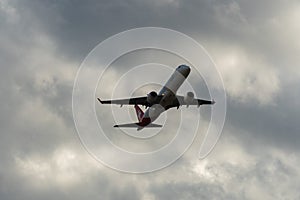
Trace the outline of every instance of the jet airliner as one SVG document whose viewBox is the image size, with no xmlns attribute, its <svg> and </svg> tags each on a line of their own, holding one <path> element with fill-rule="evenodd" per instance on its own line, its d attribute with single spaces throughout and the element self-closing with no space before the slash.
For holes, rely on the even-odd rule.
<svg viewBox="0 0 300 200">
<path fill-rule="evenodd" d="M 204 104 L 213 104 L 216 102 L 213 100 L 207 100 L 194 98 L 194 92 L 187 92 L 186 96 L 176 95 L 177 91 L 186 79 L 190 73 L 191 69 L 188 65 L 179 65 L 164 86 L 162 88 L 158 94 L 154 91 L 152 91 L 144 97 L 138 97 L 125 99 L 109 100 L 102 100 L 98 98 L 99 102 L 103 104 L 116 104 L 121 106 L 126 105 L 133 105 L 136 111 L 138 122 L 134 123 L 122 124 L 118 125 L 114 125 L 114 127 L 133 127 L 138 129 L 136 130 L 140 130 L 146 127 L 162 127 L 162 125 L 151 123 L 154 121 L 160 116 L 160 114 L 169 109 L 174 107 L 178 108 L 183 105 L 189 106 L 190 105 L 197 105 L 197 107 Z M 144 113 L 138 105 L 146 106 L 147 109 Z"/>
</svg>

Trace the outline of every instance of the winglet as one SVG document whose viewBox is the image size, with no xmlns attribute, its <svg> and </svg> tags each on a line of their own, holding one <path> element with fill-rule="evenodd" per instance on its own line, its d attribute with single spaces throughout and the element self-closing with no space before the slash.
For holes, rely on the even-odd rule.
<svg viewBox="0 0 300 200">
<path fill-rule="evenodd" d="M 216 103 L 214 99 L 213 98 L 211 104 L 215 104 Z"/>
</svg>

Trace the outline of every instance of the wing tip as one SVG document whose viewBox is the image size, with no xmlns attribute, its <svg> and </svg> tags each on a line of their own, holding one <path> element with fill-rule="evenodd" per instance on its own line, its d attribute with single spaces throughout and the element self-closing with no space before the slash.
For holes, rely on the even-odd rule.
<svg viewBox="0 0 300 200">
<path fill-rule="evenodd" d="M 100 103 L 103 104 L 103 100 L 102 102 L 100 98 L 97 98 Z"/>
</svg>

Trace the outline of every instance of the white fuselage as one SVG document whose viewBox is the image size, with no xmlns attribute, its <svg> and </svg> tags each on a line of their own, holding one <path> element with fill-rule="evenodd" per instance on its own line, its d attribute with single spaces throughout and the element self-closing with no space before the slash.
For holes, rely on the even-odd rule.
<svg viewBox="0 0 300 200">
<path fill-rule="evenodd" d="M 190 72 L 190 67 L 189 67 L 185 65 L 179 65 L 181 66 L 177 67 L 175 71 L 166 83 L 164 87 L 161 90 L 158 95 L 159 95 L 163 96 L 159 104 L 155 104 L 148 108 L 145 112 L 143 117 L 142 122 L 145 125 L 150 123 L 157 119 L 160 115 L 163 112 L 168 109 L 169 105 L 171 105 L 174 100 L 176 97 L 176 93 L 179 88 L 185 80 L 189 74 Z"/>
</svg>

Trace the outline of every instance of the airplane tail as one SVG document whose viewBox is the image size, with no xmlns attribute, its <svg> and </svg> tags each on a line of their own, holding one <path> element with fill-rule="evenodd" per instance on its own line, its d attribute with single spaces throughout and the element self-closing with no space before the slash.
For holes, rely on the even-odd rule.
<svg viewBox="0 0 300 200">
<path fill-rule="evenodd" d="M 141 122 L 143 118 L 144 114 L 144 113 L 141 108 L 137 105 L 135 105 L 134 108 L 135 108 L 137 117 L 139 122 Z"/>
<path fill-rule="evenodd" d="M 124 124 L 114 125 L 114 127 L 118 127 L 131 128 L 137 128 L 138 131 L 146 127 L 148 128 L 152 127 L 150 128 L 157 127 L 162 127 L 162 125 L 155 124 L 151 123 L 145 126 L 142 126 L 141 122 L 142 122 L 144 114 L 144 113 L 141 108 L 137 105 L 133 106 L 135 107 L 137 117 L 139 122 L 135 123 Z"/>
</svg>

